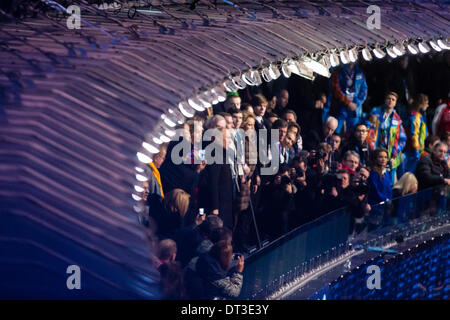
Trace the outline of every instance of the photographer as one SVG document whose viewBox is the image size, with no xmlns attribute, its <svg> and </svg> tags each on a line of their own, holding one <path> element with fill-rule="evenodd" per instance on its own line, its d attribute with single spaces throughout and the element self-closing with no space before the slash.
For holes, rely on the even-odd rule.
<svg viewBox="0 0 450 320">
<path fill-rule="evenodd" d="M 270 201 L 267 201 L 264 211 L 265 223 L 265 232 L 269 235 L 271 239 L 275 239 L 289 231 L 291 224 L 291 215 L 295 208 L 294 199 L 294 195 L 297 190 L 289 175 L 289 167 L 282 167 L 279 174 L 276 175 L 273 182 L 270 187 Z"/>
<path fill-rule="evenodd" d="M 349 187 L 350 185 L 350 174 L 344 170 L 340 170 L 335 174 L 329 173 L 324 176 L 322 186 L 322 194 L 321 201 L 318 201 L 322 204 L 320 211 L 322 215 L 340 208 L 346 206 L 348 201 L 353 195 Z"/>
<path fill-rule="evenodd" d="M 205 297 L 207 299 L 212 299 L 218 297 L 227 299 L 239 297 L 242 288 L 243 278 L 242 273 L 244 269 L 244 257 L 240 255 L 237 258 L 236 266 L 230 269 L 233 258 L 233 247 L 226 241 L 222 240 L 215 244 L 208 253 L 205 253 L 200 256 L 196 265 L 197 272 L 203 281 Z"/>
<path fill-rule="evenodd" d="M 350 234 L 359 234 L 365 228 L 364 219 L 365 214 L 370 213 L 371 207 L 368 203 L 369 186 L 368 185 L 369 171 L 364 167 L 360 166 L 357 170 L 355 175 L 350 189 L 353 193 L 353 197 L 347 197 L 347 204 L 352 215 L 352 218 L 350 228 Z"/>
<path fill-rule="evenodd" d="M 326 172 L 325 160 L 327 155 L 325 151 L 321 149 L 316 150 L 311 150 L 308 160 L 308 167 L 306 171 L 302 170 L 305 174 L 305 186 L 295 196 L 296 207 L 302 212 L 297 213 L 301 215 L 299 224 L 303 224 L 313 220 L 317 217 L 317 213 L 320 208 L 320 202 L 316 200 L 321 197 L 322 183 L 323 178 Z"/>
</svg>

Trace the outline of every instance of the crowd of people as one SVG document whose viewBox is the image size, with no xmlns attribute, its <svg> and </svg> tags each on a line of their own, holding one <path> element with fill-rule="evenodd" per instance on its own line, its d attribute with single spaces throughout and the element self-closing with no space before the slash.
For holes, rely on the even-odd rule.
<svg viewBox="0 0 450 320">
<path fill-rule="evenodd" d="M 373 70 L 352 63 L 335 68 L 330 79 L 318 77 L 313 81 L 294 76 L 267 83 L 261 87 L 229 92 L 225 102 L 216 105 L 208 112 L 198 113 L 180 127 L 191 144 L 190 162 L 176 163 L 171 156 L 179 140 L 164 144 L 146 169 L 147 180 L 142 197 L 147 209 L 140 219 L 161 241 L 159 245 L 158 267 L 160 271 L 164 297 L 170 299 L 210 299 L 216 297 L 230 298 L 238 296 L 242 287 L 244 264 L 244 254 L 261 239 L 275 240 L 290 231 L 336 209 L 347 207 L 352 212 L 353 220 L 351 233 L 356 234 L 364 228 L 364 217 L 370 216 L 372 207 L 384 201 L 414 193 L 425 188 L 450 185 L 449 159 L 450 133 L 450 106 L 448 73 L 435 81 L 447 81 L 447 86 L 441 83 L 435 84 L 447 91 L 429 96 L 428 86 L 420 85 L 418 69 L 413 69 L 407 56 L 392 64 L 384 78 Z M 260 151 L 249 148 L 246 133 L 254 131 L 258 137 L 263 130 L 278 130 L 278 141 L 271 141 L 269 147 L 279 149 L 279 168 L 273 175 L 260 174 L 267 164 L 259 160 L 255 163 L 249 160 Z M 213 144 L 224 150 L 222 163 L 208 163 L 201 155 L 207 144 Z M 245 139 L 245 163 L 239 163 L 234 159 L 225 159 L 230 148 L 236 153 L 236 142 L 240 139 Z M 206 143 L 201 138 L 205 129 L 215 129 L 223 133 L 225 138 Z M 450 69 L 450 56 L 447 52 L 444 59 Z M 379 104 L 373 104 L 377 96 L 382 98 Z M 195 142 L 200 142 L 201 150 L 195 148 Z M 196 130 L 198 122 L 202 129 Z"/>
</svg>

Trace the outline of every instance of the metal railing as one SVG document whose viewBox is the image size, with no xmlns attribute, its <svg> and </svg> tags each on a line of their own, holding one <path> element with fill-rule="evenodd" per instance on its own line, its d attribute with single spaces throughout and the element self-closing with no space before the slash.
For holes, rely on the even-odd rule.
<svg viewBox="0 0 450 320">
<path fill-rule="evenodd" d="M 358 235 L 350 235 L 353 222 L 351 211 L 346 207 L 331 212 L 286 234 L 247 258 L 244 273 L 244 284 L 241 292 L 240 299 L 264 299 L 276 292 L 281 288 L 321 269 L 324 265 L 328 265 L 353 251 L 353 245 L 357 243 L 361 250 L 370 246 L 377 247 L 386 246 L 405 237 L 409 237 L 426 231 L 443 223 L 441 217 L 446 216 L 450 208 L 449 190 L 442 187 L 437 187 L 383 202 L 372 207 L 371 211 L 364 218 L 364 227 Z"/>
</svg>

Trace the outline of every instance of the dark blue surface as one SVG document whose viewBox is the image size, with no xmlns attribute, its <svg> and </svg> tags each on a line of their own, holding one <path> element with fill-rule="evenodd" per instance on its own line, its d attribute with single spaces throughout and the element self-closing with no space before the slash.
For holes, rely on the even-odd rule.
<svg viewBox="0 0 450 320">
<path fill-rule="evenodd" d="M 328 300 L 351 299 L 400 300 L 421 299 L 437 299 L 448 300 L 450 292 L 450 266 L 449 262 L 450 240 L 450 235 L 448 234 L 433 240 L 429 241 L 386 262 L 383 257 L 367 262 L 364 266 L 345 275 L 341 278 L 320 290 L 310 298 L 324 300 L 324 296 Z M 367 280 L 370 275 L 366 273 L 369 265 L 376 265 L 380 267 L 381 283 L 381 289 L 373 289 L 371 290 L 367 288 Z"/>
</svg>

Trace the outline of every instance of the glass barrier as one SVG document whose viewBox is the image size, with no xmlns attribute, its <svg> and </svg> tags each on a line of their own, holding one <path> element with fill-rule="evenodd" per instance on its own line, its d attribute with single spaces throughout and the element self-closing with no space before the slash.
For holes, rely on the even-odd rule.
<svg viewBox="0 0 450 320">
<path fill-rule="evenodd" d="M 285 284 L 291 282 L 298 277 L 315 269 L 330 259 L 334 259 L 348 251 L 347 243 L 351 217 L 350 212 L 345 208 L 340 208 L 290 232 L 247 258 L 244 273 L 244 282 L 240 299 L 263 299 L 277 290 Z"/>
<path fill-rule="evenodd" d="M 449 194 L 450 189 L 445 187 L 437 187 L 428 189 L 412 194 L 379 203 L 379 204 L 372 206 L 371 210 L 365 217 L 365 229 L 356 237 L 354 242 L 361 243 L 366 246 L 385 246 L 396 241 L 402 241 L 402 237 L 407 237 L 425 231 L 434 225 L 442 224 L 442 219 L 450 209 Z"/>
<path fill-rule="evenodd" d="M 355 246 L 365 249 L 371 247 L 384 247 L 396 242 L 439 226 L 448 221 L 449 201 L 449 188 L 438 187 L 421 191 L 416 193 L 380 203 L 371 207 L 371 211 L 364 217 L 364 225 L 357 234 L 350 234 L 353 224 L 351 211 L 346 208 L 338 209 L 292 231 L 251 255 L 247 258 L 244 273 L 244 283 L 239 299 L 263 299 L 271 295 L 285 285 L 308 274 L 316 271 L 347 253 Z"/>
<path fill-rule="evenodd" d="M 382 256 L 370 261 L 349 273 L 327 285 L 311 296 L 311 300 L 392 300 L 428 299 L 449 300 L 450 288 L 446 283 L 448 279 L 448 256 L 450 249 L 450 235 L 446 234 L 423 243 L 392 258 L 387 263 Z M 379 265 L 382 278 L 381 290 L 371 290 L 367 288 L 367 282 L 368 276 L 367 269 L 369 265 Z"/>
</svg>

